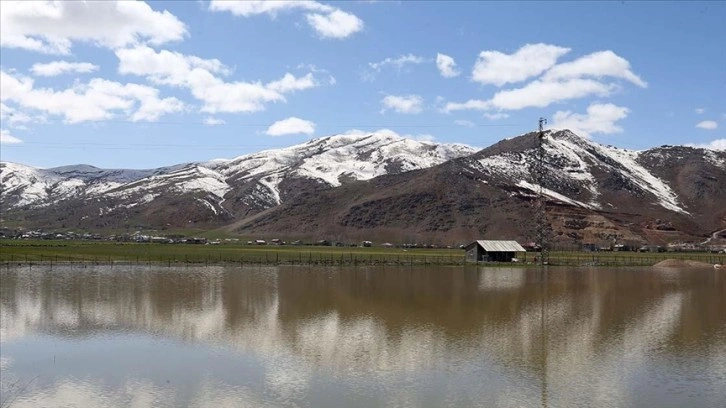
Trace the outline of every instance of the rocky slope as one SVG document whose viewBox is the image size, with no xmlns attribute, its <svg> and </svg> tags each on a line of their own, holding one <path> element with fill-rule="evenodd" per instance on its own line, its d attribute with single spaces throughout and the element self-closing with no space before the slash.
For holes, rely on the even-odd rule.
<svg viewBox="0 0 726 408">
<path fill-rule="evenodd" d="M 29 227 L 101 229 L 127 227 L 137 228 L 222 227 L 231 232 L 254 236 L 342 240 L 365 239 L 449 244 L 475 238 L 512 238 L 525 241 L 533 239 L 533 205 L 539 186 L 533 174 L 537 153 L 537 135 L 533 133 L 507 139 L 478 152 L 461 145 L 444 145 L 412 141 L 386 132 L 366 135 L 343 135 L 316 139 L 290 148 L 266 151 L 229 160 L 193 163 L 151 170 L 104 170 L 82 165 L 43 170 L 6 162 L 0 167 L 2 223 Z M 563 244 L 589 242 L 598 244 L 610 242 L 663 243 L 684 240 L 701 242 L 726 226 L 726 152 L 678 146 L 664 146 L 644 151 L 631 151 L 598 144 L 566 131 L 548 131 L 545 140 L 546 193 L 553 241 Z"/>
<path fill-rule="evenodd" d="M 186 224 L 219 225 L 239 217 L 244 217 L 278 205 L 303 192 L 327 189 L 351 182 L 433 166 L 454 158 L 472 154 L 475 150 L 465 145 L 418 142 L 384 131 L 371 134 L 340 135 L 315 139 L 303 144 L 283 149 L 269 150 L 228 160 L 182 164 L 164 168 L 145 170 L 107 170 L 85 165 L 40 169 L 9 162 L 0 163 L 0 204 L 4 221 L 34 225 L 94 228 L 117 227 L 131 224 L 142 226 L 180 226 Z"/>
<path fill-rule="evenodd" d="M 536 159 L 537 137 L 534 133 L 503 141 L 470 156 L 457 159 L 432 168 L 379 178 L 314 194 L 304 194 L 280 206 L 230 225 L 229 230 L 253 234 L 278 234 L 291 231 L 313 236 L 353 236 L 364 239 L 397 239 L 403 242 L 431 242 L 446 243 L 484 237 L 500 238 L 511 237 L 524 241 L 533 239 L 533 201 L 539 188 L 532 174 Z M 726 153 L 686 147 L 666 146 L 639 152 L 603 146 L 566 131 L 548 132 L 545 143 L 545 165 L 548 175 L 545 183 L 553 241 L 564 245 L 577 242 L 606 243 L 617 237 L 619 242 L 645 243 L 663 243 L 681 240 L 697 240 L 726 225 Z"/>
</svg>

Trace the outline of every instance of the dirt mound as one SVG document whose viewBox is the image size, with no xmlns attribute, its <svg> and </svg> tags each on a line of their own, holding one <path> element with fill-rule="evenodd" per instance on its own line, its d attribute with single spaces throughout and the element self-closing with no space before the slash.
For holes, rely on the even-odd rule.
<svg viewBox="0 0 726 408">
<path fill-rule="evenodd" d="M 703 262 L 688 260 L 670 259 L 666 259 L 654 265 L 655 267 L 674 268 L 685 268 L 683 267 L 694 268 L 696 267 L 701 268 L 712 268 L 715 266 L 712 264 Z"/>
</svg>

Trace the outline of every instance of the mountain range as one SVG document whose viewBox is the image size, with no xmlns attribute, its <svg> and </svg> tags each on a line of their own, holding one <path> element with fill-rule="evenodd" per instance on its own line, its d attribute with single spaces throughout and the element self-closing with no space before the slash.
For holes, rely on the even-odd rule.
<svg viewBox="0 0 726 408">
<path fill-rule="evenodd" d="M 40 169 L 9 162 L 0 162 L 2 226 L 84 229 L 88 230 L 214 228 L 248 236 L 343 240 L 371 239 L 404 242 L 456 243 L 476 238 L 532 240 L 534 227 L 534 204 L 539 188 L 535 174 L 538 144 L 536 132 L 505 140 L 479 151 L 464 145 L 415 141 L 385 131 L 368 134 L 351 134 L 319 138 L 288 148 L 264 151 L 227 160 L 189 163 L 149 170 L 101 169 L 86 165 Z M 563 244 L 608 242 L 663 243 L 678 241 L 700 242 L 726 227 L 726 152 L 681 146 L 664 146 L 636 152 L 600 144 L 566 130 L 545 132 L 544 183 L 552 241 Z"/>
</svg>

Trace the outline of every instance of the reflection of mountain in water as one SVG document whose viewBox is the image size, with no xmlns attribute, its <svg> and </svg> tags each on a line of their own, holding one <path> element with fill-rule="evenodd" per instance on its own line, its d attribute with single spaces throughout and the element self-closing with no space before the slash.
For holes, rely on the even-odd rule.
<svg viewBox="0 0 726 408">
<path fill-rule="evenodd" d="M 214 345 L 257 355 L 284 355 L 298 362 L 279 372 L 304 383 L 314 370 L 327 370 L 334 375 L 373 376 L 383 381 L 405 373 L 442 369 L 475 373 L 484 365 L 504 377 L 511 375 L 522 383 L 495 384 L 526 400 L 539 396 L 543 384 L 554 407 L 560 401 L 579 401 L 592 406 L 629 405 L 633 382 L 643 375 L 643 367 L 655 361 L 693 355 L 697 361 L 723 361 L 726 354 L 726 280 L 710 272 L 677 272 L 668 276 L 652 270 L 579 271 L 511 269 L 463 269 L 455 268 L 322 270 L 292 267 L 244 269 L 235 268 L 171 269 L 112 269 L 105 268 L 43 271 L 22 269 L 2 272 L 0 337 L 5 344 L 37 332 L 63 336 L 87 336 L 110 332 L 145 333 L 189 342 Z M 583 386 L 593 391 L 593 395 L 578 395 Z M 476 382 L 459 386 L 486 387 Z"/>
</svg>

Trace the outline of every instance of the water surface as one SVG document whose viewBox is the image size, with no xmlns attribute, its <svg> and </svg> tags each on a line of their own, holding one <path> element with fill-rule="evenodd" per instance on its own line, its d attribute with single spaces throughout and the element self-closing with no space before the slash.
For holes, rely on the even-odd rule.
<svg viewBox="0 0 726 408">
<path fill-rule="evenodd" d="M 726 272 L 717 270 L 597 269 L 537 269 L 434 267 L 408 268 L 213 267 L 201 268 L 131 267 L 4 268 L 0 272 L 0 386 L 2 406 L 190 407 L 448 407 L 726 407 Z"/>
</svg>

